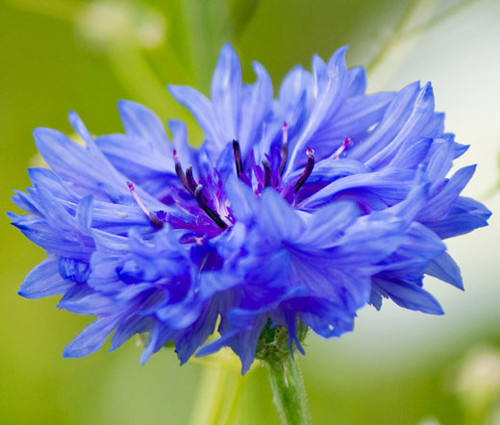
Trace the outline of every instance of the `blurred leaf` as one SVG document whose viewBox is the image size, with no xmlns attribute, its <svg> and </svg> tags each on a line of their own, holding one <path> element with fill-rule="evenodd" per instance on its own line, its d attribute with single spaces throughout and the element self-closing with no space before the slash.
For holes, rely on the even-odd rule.
<svg viewBox="0 0 500 425">
<path fill-rule="evenodd" d="M 187 35 L 188 45 L 188 50 L 190 54 L 190 64 L 196 78 L 196 85 L 198 88 L 207 89 L 211 78 L 212 70 L 220 49 L 225 42 L 231 42 L 230 28 L 227 24 L 229 17 L 229 8 L 226 0 L 214 0 L 210 1 L 202 0 L 183 0 L 182 17 Z"/>
<path fill-rule="evenodd" d="M 261 0 L 229 0 L 230 4 L 230 12 L 232 32 L 234 37 L 237 37 L 245 28 L 254 15 L 259 4 Z"/>
</svg>

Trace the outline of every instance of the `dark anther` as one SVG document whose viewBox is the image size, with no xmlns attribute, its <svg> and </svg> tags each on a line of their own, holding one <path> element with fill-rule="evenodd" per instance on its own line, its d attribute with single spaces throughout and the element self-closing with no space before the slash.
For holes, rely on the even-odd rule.
<svg viewBox="0 0 500 425">
<path fill-rule="evenodd" d="M 282 132 L 282 138 L 281 155 L 281 160 L 279 169 L 279 173 L 281 176 L 283 172 L 287 162 L 288 152 L 288 126 L 286 122 L 283 123 Z"/>
<path fill-rule="evenodd" d="M 177 175 L 179 179 L 183 185 L 188 191 L 192 193 L 187 182 L 186 176 L 178 159 L 177 153 L 175 149 L 173 152 L 173 156 L 175 165 L 175 170 Z"/>
<path fill-rule="evenodd" d="M 241 151 L 240 146 L 237 140 L 235 140 L 237 139 L 233 140 L 233 152 L 236 170 L 236 171 L 238 178 L 243 172 L 243 167 Z"/>
<path fill-rule="evenodd" d="M 208 206 L 207 200 L 202 191 L 202 185 L 198 185 L 194 191 L 193 195 L 198 204 L 203 210 L 221 229 L 227 229 L 227 224 L 221 219 L 219 215 Z"/>
<path fill-rule="evenodd" d="M 156 227 L 161 229 L 163 226 L 163 222 L 151 212 L 148 209 L 142 201 L 138 194 L 137 193 L 133 184 L 129 181 L 127 181 L 127 185 L 134 199 L 140 208 L 148 218 L 152 224 Z"/>
<path fill-rule="evenodd" d="M 264 168 L 264 186 L 266 187 L 270 186 L 271 182 L 271 167 L 269 162 L 267 159 L 263 159 L 262 163 Z"/>
<path fill-rule="evenodd" d="M 174 150 L 173 154 L 175 165 L 175 170 L 179 179 L 188 192 L 192 195 L 200 207 L 221 229 L 227 228 L 227 224 L 221 219 L 219 215 L 208 206 L 208 201 L 202 190 L 202 185 L 197 183 L 193 176 L 192 165 L 188 166 L 185 174 L 178 159 L 176 151 Z M 162 221 L 147 211 L 147 213 L 149 218 L 154 225 L 158 225 L 152 220 L 155 220 L 163 225 Z"/>
<path fill-rule="evenodd" d="M 152 213 L 148 213 L 148 218 L 152 224 L 156 227 L 160 229 L 163 228 L 164 223 Z"/>
<path fill-rule="evenodd" d="M 306 181 L 310 175 L 313 169 L 314 165 L 314 150 L 308 146 L 307 150 L 307 154 L 308 158 L 306 166 L 304 170 L 296 183 L 295 182 L 294 189 L 296 193 L 300 188 Z"/>
<path fill-rule="evenodd" d="M 188 191 L 193 194 L 197 186 L 197 182 L 195 180 L 193 176 L 192 166 L 190 165 L 189 165 L 186 170 L 186 174 L 185 172 L 187 187 Z"/>
</svg>

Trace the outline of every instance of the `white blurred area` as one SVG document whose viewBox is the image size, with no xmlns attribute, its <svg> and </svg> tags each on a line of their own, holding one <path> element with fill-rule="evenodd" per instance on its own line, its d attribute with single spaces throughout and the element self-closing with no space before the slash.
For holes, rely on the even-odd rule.
<svg viewBox="0 0 500 425">
<path fill-rule="evenodd" d="M 93 1 L 85 5 L 76 17 L 76 22 L 79 33 L 89 45 L 99 48 L 122 48 L 122 46 L 135 46 L 145 49 L 153 49 L 158 47 L 162 44 L 165 34 L 165 23 L 162 15 L 150 9 L 139 3 L 126 3 L 114 0 Z"/>
<path fill-rule="evenodd" d="M 473 2 L 449 18 L 418 35 L 397 43 L 369 75 L 369 91 L 398 90 L 412 81 L 433 82 L 437 110 L 446 112 L 446 130 L 456 134 L 456 141 L 471 145 L 469 151 L 457 163 L 457 167 L 477 163 L 479 168 L 464 193 L 485 203 L 493 213 L 489 227 L 447 241 L 448 250 L 461 267 L 465 286 L 465 293 L 435 279 L 427 278 L 425 285 L 440 302 L 446 312 L 445 316 L 431 316 L 402 309 L 387 300 L 379 313 L 371 307 L 364 308 L 357 319 L 355 331 L 337 340 L 326 341 L 316 337 L 310 337 L 307 363 L 314 363 L 317 378 L 327 381 L 344 379 L 336 375 L 343 364 L 349 364 L 361 371 L 384 374 L 401 372 L 416 373 L 419 367 L 454 352 L 466 354 L 470 347 L 500 333 L 500 191 L 493 196 L 487 194 L 499 182 L 500 129 L 500 0 L 481 0 Z M 421 3 L 420 13 L 429 16 L 454 5 L 458 1 L 446 0 L 439 2 L 430 0 Z M 424 15 L 416 18 L 425 21 Z"/>
</svg>

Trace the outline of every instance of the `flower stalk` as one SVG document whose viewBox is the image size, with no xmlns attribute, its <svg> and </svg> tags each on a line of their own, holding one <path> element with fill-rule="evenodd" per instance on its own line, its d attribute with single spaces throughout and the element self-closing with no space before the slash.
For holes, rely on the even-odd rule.
<svg viewBox="0 0 500 425">
<path fill-rule="evenodd" d="M 311 420 L 307 402 L 307 398 L 302 374 L 297 361 L 290 355 L 285 357 L 279 362 L 264 362 L 268 370 L 272 389 L 274 397 L 274 401 L 280 417 L 282 425 L 311 425 Z"/>
</svg>

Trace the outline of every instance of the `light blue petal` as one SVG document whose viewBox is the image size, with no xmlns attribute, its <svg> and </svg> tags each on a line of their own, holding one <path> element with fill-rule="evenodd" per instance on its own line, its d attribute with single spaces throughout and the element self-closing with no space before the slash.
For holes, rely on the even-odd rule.
<svg viewBox="0 0 500 425">
<path fill-rule="evenodd" d="M 218 121 L 222 137 L 218 140 L 219 146 L 223 146 L 228 142 L 238 137 L 241 108 L 242 84 L 240 64 L 236 54 L 228 43 L 222 48 L 212 81 L 211 92 L 211 99 L 215 115 Z"/>
<path fill-rule="evenodd" d="M 42 298 L 48 296 L 63 294 L 74 284 L 73 282 L 64 280 L 60 275 L 58 271 L 58 264 L 59 258 L 55 256 L 51 256 L 42 262 L 30 271 L 21 285 L 18 293 L 23 297 L 33 299 Z"/>
<path fill-rule="evenodd" d="M 244 158 L 249 150 L 255 143 L 259 141 L 260 132 L 265 118 L 270 114 L 273 100 L 273 91 L 271 79 L 263 66 L 254 61 L 253 68 L 257 76 L 257 81 L 254 85 L 247 87 L 245 93 L 247 93 L 241 107 L 242 109 L 240 121 L 241 121 L 237 138 L 240 143 Z"/>
<path fill-rule="evenodd" d="M 434 144 L 433 139 L 427 138 L 416 140 L 409 138 L 403 143 L 401 148 L 392 159 L 388 165 L 388 167 L 393 167 L 413 169 L 421 165 Z"/>
<path fill-rule="evenodd" d="M 381 121 L 370 135 L 361 143 L 357 143 L 352 146 L 349 153 L 350 158 L 357 159 L 364 162 L 386 145 L 386 141 L 394 139 L 412 112 L 412 108 L 420 89 L 419 83 L 415 82 L 402 89 L 396 96 L 387 109 L 384 116 Z"/>
<path fill-rule="evenodd" d="M 226 193 L 231 205 L 231 210 L 236 219 L 239 221 L 250 224 L 251 222 L 255 221 L 259 213 L 259 209 L 258 201 L 251 188 L 250 188 L 233 174 L 229 176 L 226 186 Z"/>
<path fill-rule="evenodd" d="M 93 196 L 89 195 L 81 200 L 78 205 L 76 216 L 80 231 L 85 234 L 90 235 L 91 233 L 92 216 L 93 202 Z"/>
<path fill-rule="evenodd" d="M 20 208 L 30 214 L 33 214 L 39 216 L 43 216 L 41 209 L 36 199 L 37 197 L 35 191 L 28 189 L 27 192 L 29 193 L 25 193 L 16 190 L 14 191 L 15 195 L 11 198 L 14 203 Z"/>
<path fill-rule="evenodd" d="M 119 316 L 109 316 L 105 317 L 99 318 L 83 330 L 65 349 L 63 353 L 63 357 L 82 357 L 90 354 L 101 348 L 109 334 L 113 331 L 119 321 Z"/>
<path fill-rule="evenodd" d="M 367 84 L 366 77 L 366 73 L 363 67 L 355 67 L 348 70 L 347 75 L 348 73 L 348 85 L 349 87 L 348 96 L 352 97 L 357 96 L 364 95 L 366 91 Z"/>
<path fill-rule="evenodd" d="M 421 222 L 433 221 L 443 218 L 449 211 L 454 201 L 458 198 L 460 194 L 474 174 L 476 167 L 474 164 L 460 169 L 451 177 L 442 190 L 429 201 L 422 212 L 418 216 L 418 220 Z"/>
<path fill-rule="evenodd" d="M 415 310 L 430 314 L 440 315 L 445 314 L 438 302 L 433 296 L 416 284 L 410 283 L 403 284 L 380 279 L 376 279 L 376 287 L 381 291 L 383 295 L 389 297 L 398 305 L 411 310 Z"/>
<path fill-rule="evenodd" d="M 452 203 L 450 210 L 444 217 L 438 220 L 426 222 L 426 225 L 443 239 L 465 234 L 477 228 L 483 227 L 488 225 L 488 219 L 492 213 L 482 204 L 469 198 L 464 197 L 460 197 Z"/>
<path fill-rule="evenodd" d="M 452 138 L 447 138 L 443 139 L 436 139 L 433 144 L 430 150 L 429 155 L 430 158 L 427 167 L 429 178 L 433 183 L 431 187 L 431 193 L 434 193 L 437 188 L 442 185 L 446 175 L 451 168 L 455 154 L 455 150 L 454 143 Z"/>
<path fill-rule="evenodd" d="M 153 319 L 149 317 L 138 316 L 136 315 L 131 315 L 126 319 L 121 322 L 118 326 L 111 340 L 111 344 L 110 351 L 114 351 L 122 345 L 134 335 L 140 333 L 145 333 L 151 330 L 152 326 Z"/>
<path fill-rule="evenodd" d="M 310 114 L 309 118 L 297 140 L 291 144 L 291 149 L 285 173 L 291 171 L 300 154 L 304 153 L 305 149 L 311 138 L 325 119 L 330 118 L 336 111 L 344 99 L 347 78 L 345 60 L 346 47 L 340 49 L 333 55 L 328 64 L 328 82 L 324 88 L 321 88 L 321 92 L 318 91 L 316 100 Z M 321 75 L 315 75 L 317 84 L 321 84 Z M 317 70 L 320 74 L 322 70 Z"/>
<path fill-rule="evenodd" d="M 218 122 L 210 101 L 203 95 L 190 87 L 184 86 L 174 86 L 170 85 L 168 88 L 170 92 L 179 103 L 189 109 L 202 129 L 206 138 L 217 147 L 223 147 L 228 141 L 222 137 Z"/>
<path fill-rule="evenodd" d="M 296 240 L 305 228 L 305 224 L 295 210 L 273 189 L 267 187 L 262 196 L 262 208 L 260 216 L 260 226 L 267 231 L 268 238 L 271 240 Z"/>
<path fill-rule="evenodd" d="M 163 155 L 169 157 L 172 155 L 172 149 L 167 136 L 163 125 L 160 119 L 151 111 L 147 108 L 135 102 L 127 101 L 118 101 L 118 106 L 122 122 L 126 133 L 132 136 L 142 139 L 148 144 L 150 149 L 159 151 Z"/>
<path fill-rule="evenodd" d="M 187 130 L 186 126 L 183 122 L 175 120 L 169 120 L 169 127 L 172 132 L 173 136 L 173 146 L 177 153 L 180 164 L 185 168 L 190 165 L 194 167 L 193 170 L 195 177 L 198 177 L 198 171 L 196 165 L 196 151 L 189 144 L 187 134 Z"/>
<path fill-rule="evenodd" d="M 308 222 L 306 231 L 302 233 L 297 241 L 298 246 L 304 245 L 304 250 L 321 249 L 332 246 L 335 242 L 342 234 L 346 227 L 350 225 L 360 216 L 361 212 L 360 208 L 353 202 L 341 201 L 324 207 L 320 208 L 313 213 L 311 218 Z"/>
<path fill-rule="evenodd" d="M 358 188 L 366 188 L 389 203 L 396 203 L 406 198 L 407 195 L 413 186 L 415 171 L 395 168 L 387 168 L 380 171 L 375 172 L 351 175 L 335 181 L 317 192 L 305 200 L 304 205 L 309 208 L 324 204 L 328 200 L 336 194 L 349 189 Z"/>
<path fill-rule="evenodd" d="M 433 276 L 458 288 L 464 291 L 463 281 L 459 267 L 453 259 L 447 252 L 443 252 L 440 256 L 432 260 L 429 264 L 425 270 L 425 273 L 431 276 Z"/>
<path fill-rule="evenodd" d="M 346 100 L 342 107 L 332 120 L 321 127 L 315 135 L 315 143 L 327 142 L 336 139 L 343 139 L 347 137 L 354 137 L 359 134 L 366 132 L 370 127 L 378 122 L 384 114 L 389 104 L 395 97 L 395 93 L 386 93 L 382 92 L 366 96 L 360 96 L 349 98 Z M 353 143 L 357 143 L 355 139 Z"/>
<path fill-rule="evenodd" d="M 432 117 L 434 112 L 434 94 L 430 82 L 422 88 L 417 97 L 413 106 L 412 111 L 407 121 L 403 126 L 394 139 L 386 139 L 391 141 L 382 149 L 366 161 L 366 165 L 374 169 L 378 169 L 383 166 L 387 165 L 408 138 L 423 136 L 432 137 L 436 135 L 426 133 L 428 124 Z"/>
<path fill-rule="evenodd" d="M 62 299 L 58 305 L 58 308 L 67 310 L 71 312 L 79 314 L 98 315 L 115 313 L 117 310 L 117 306 L 115 301 L 112 297 L 99 293 L 93 293 L 80 297 L 74 297 L 70 300 Z"/>
</svg>

